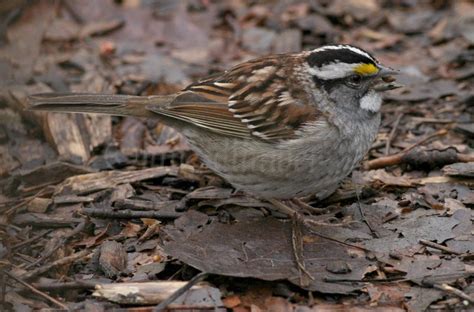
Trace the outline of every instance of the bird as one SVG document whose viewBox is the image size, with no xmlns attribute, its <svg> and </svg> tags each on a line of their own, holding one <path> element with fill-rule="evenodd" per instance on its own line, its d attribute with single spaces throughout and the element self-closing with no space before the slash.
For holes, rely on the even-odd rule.
<svg viewBox="0 0 474 312">
<path fill-rule="evenodd" d="M 381 120 L 382 93 L 399 87 L 394 78 L 398 71 L 383 65 L 370 53 L 353 45 L 334 44 L 296 53 L 277 54 L 259 57 L 239 64 L 225 71 L 211 75 L 189 85 L 177 93 L 168 95 L 139 96 L 83 93 L 46 93 L 29 95 L 28 100 L 30 109 L 59 112 L 90 113 L 156 118 L 182 133 L 191 147 L 209 168 L 227 181 L 236 189 L 273 203 L 311 195 L 320 200 L 326 198 L 336 190 L 343 179 L 347 177 L 368 152 L 377 135 Z"/>
</svg>

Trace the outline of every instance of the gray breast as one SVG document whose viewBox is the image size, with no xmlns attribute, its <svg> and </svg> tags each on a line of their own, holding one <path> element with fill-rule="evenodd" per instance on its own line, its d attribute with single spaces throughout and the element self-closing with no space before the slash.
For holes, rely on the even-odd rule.
<svg viewBox="0 0 474 312">
<path fill-rule="evenodd" d="M 350 129 L 340 129 L 324 121 L 317 124 L 305 127 L 300 134 L 299 138 L 276 144 L 272 144 L 258 140 L 251 140 L 231 138 L 205 131 L 199 132 L 183 132 L 190 144 L 209 168 L 225 179 L 235 187 L 239 189 L 262 198 L 277 198 L 284 199 L 315 194 L 321 197 L 327 196 L 334 191 L 340 181 L 347 176 L 367 152 L 376 135 L 380 118 L 376 116 L 367 123 L 360 123 L 352 125 Z"/>
</svg>

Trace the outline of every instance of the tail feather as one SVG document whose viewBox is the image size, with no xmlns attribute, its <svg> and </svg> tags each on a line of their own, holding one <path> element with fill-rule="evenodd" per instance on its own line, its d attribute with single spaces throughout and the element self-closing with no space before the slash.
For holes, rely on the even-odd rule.
<svg viewBox="0 0 474 312">
<path fill-rule="evenodd" d="M 170 104 L 176 96 L 141 96 L 115 95 L 84 93 L 44 93 L 42 94 L 35 94 L 28 97 L 29 109 L 36 110 L 58 112 L 93 113 L 113 115 L 126 116 L 146 117 L 150 118 L 159 116 L 152 112 L 145 107 L 150 106 L 160 106 Z"/>
</svg>

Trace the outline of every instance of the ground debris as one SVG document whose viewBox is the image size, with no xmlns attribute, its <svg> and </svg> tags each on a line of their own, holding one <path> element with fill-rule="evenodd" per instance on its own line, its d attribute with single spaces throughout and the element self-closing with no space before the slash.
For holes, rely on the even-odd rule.
<svg viewBox="0 0 474 312">
<path fill-rule="evenodd" d="M 471 162 L 467 163 L 456 163 L 444 166 L 441 171 L 446 175 L 450 176 L 465 177 L 474 178 L 474 162 Z"/>
<path fill-rule="evenodd" d="M 98 263 L 99 267 L 104 273 L 106 277 L 110 278 L 114 278 L 126 269 L 127 255 L 123 247 L 120 243 L 113 241 L 106 241 L 101 244 L 98 256 Z"/>
<path fill-rule="evenodd" d="M 270 217 L 263 217 L 248 221 L 242 221 L 232 224 L 222 224 L 215 220 L 208 223 L 208 218 L 202 214 L 191 212 L 178 219 L 174 227 L 168 226 L 164 228 L 167 237 L 163 245 L 165 252 L 205 272 L 242 277 L 256 277 L 267 280 L 289 279 L 293 283 L 299 284 L 298 271 L 294 263 L 291 242 L 291 224 L 287 222 L 282 222 Z M 353 252 L 358 248 L 350 248 L 305 232 L 303 238 L 303 255 L 306 269 L 315 278 L 305 288 L 322 292 L 335 293 L 349 293 L 361 287 L 343 283 L 338 284 L 337 279 L 344 279 L 363 280 L 365 274 L 373 270 L 375 264 L 365 258 L 363 253 Z M 361 231 L 329 224 L 326 226 L 322 225 L 317 229 L 318 233 L 335 233 L 332 237 L 339 239 L 343 237 L 355 239 L 359 237 L 366 238 L 366 234 Z M 336 281 L 326 282 L 329 278 Z"/>
<path fill-rule="evenodd" d="M 473 178 L 473 18 L 473 1 L 282 1 L 109 1 L 17 1 L 0 1 L 0 296 L 3 310 L 23 311 L 56 308 L 78 311 L 156 309 L 159 302 L 168 303 L 179 291 L 205 276 L 204 280 L 168 306 L 168 310 L 242 311 L 377 311 L 472 310 L 472 285 L 474 183 Z M 401 71 L 396 80 L 405 86 L 385 94 L 380 131 L 367 157 L 333 196 L 322 202 L 311 196 L 299 201 L 301 217 L 288 220 L 268 202 L 239 192 L 204 167 L 180 133 L 156 120 L 79 114 L 71 115 L 27 111 L 25 105 L 28 94 L 46 92 L 97 92 L 115 94 L 150 95 L 175 93 L 194 81 L 260 55 L 313 49 L 327 43 L 354 44 L 372 52 L 381 63 Z"/>
<path fill-rule="evenodd" d="M 168 175 L 175 176 L 177 175 L 177 168 L 169 167 L 155 167 L 151 168 L 133 171 L 106 171 L 74 176 L 67 179 L 57 187 L 57 194 L 71 194 L 84 195 L 107 189 L 112 189 L 116 186 L 127 183 L 131 183 L 145 180 L 161 178 Z"/>
<path fill-rule="evenodd" d="M 156 282 L 136 283 L 104 284 L 96 285 L 93 297 L 102 298 L 118 303 L 128 305 L 132 304 L 137 305 L 155 305 L 166 299 L 177 290 L 186 284 L 186 282 L 176 281 L 160 281 Z M 201 306 L 200 310 L 206 307 L 215 311 L 224 311 L 220 293 L 218 289 L 205 285 L 194 286 L 186 293 L 181 296 L 170 304 L 168 308 L 185 308 L 185 306 Z"/>
</svg>

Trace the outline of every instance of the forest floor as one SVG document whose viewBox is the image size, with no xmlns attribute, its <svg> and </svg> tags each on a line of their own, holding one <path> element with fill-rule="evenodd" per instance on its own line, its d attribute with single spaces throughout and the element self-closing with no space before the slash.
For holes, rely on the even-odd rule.
<svg viewBox="0 0 474 312">
<path fill-rule="evenodd" d="M 207 0 L 117 1 L 16 1 L 0 1 L 0 305 L 4 310 L 27 311 L 39 309 L 89 311 L 150 311 L 182 287 L 195 286 L 168 305 L 170 311 L 405 311 L 472 310 L 474 302 L 474 230 L 473 225 L 474 187 L 474 5 L 471 1 L 415 0 L 385 1 L 367 0 L 303 1 L 211 1 Z M 379 134 L 366 158 L 335 194 L 322 202 L 304 198 L 315 210 L 304 215 L 317 227 L 300 226 L 273 210 L 271 204 L 236 192 L 222 179 L 208 170 L 190 149 L 180 134 L 155 120 L 90 115 L 39 113 L 25 110 L 27 95 L 40 92 L 96 92 L 141 95 L 174 93 L 195 80 L 260 55 L 308 50 L 329 43 L 350 43 L 372 52 L 382 64 L 401 70 L 398 81 L 406 86 L 388 93 L 382 109 L 383 117 Z M 302 249 L 295 252 L 295 241 Z"/>
</svg>

